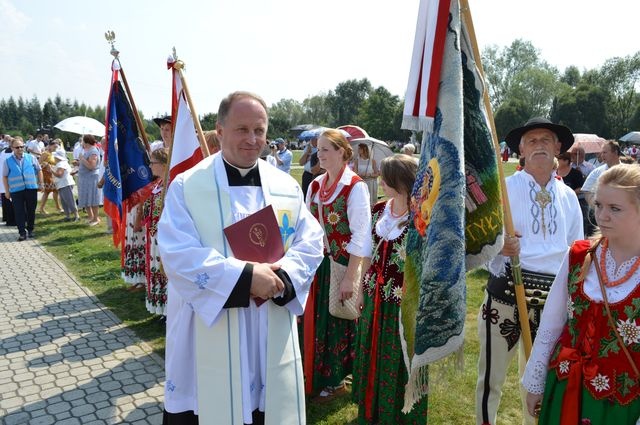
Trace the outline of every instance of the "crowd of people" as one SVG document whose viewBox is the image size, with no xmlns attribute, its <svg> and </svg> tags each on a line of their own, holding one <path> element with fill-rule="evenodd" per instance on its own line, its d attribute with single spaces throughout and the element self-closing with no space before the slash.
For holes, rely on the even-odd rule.
<svg viewBox="0 0 640 425">
<path fill-rule="evenodd" d="M 80 211 L 86 212 L 88 226 L 94 226 L 100 223 L 99 209 L 102 204 L 102 194 L 98 181 L 105 168 L 102 163 L 103 153 L 98 141 L 92 135 L 82 135 L 78 141 L 71 161 L 60 139 L 49 139 L 48 134 L 37 134 L 36 139 L 29 135 L 26 142 L 19 136 L 2 135 L 3 146 L 0 152 L 0 173 L 2 177 L 0 184 L 0 197 L 2 201 L 3 221 L 9 226 L 16 226 L 18 230 L 18 242 L 35 237 L 35 226 L 36 212 L 42 215 L 51 214 L 45 209 L 50 195 L 53 201 L 54 213 L 64 214 L 63 221 L 80 221 Z M 73 194 L 77 184 L 77 199 Z M 38 192 L 43 193 L 38 201 Z"/>
<path fill-rule="evenodd" d="M 222 151 L 176 179 L 167 192 L 168 200 L 158 226 L 158 246 L 168 279 L 167 381 L 165 423 L 198 423 L 199 415 L 239 415 L 245 423 L 299 423 L 304 414 L 304 396 L 318 404 L 350 391 L 358 407 L 358 423 L 424 423 L 427 419 L 426 397 L 407 413 L 402 412 L 404 387 L 409 377 L 402 352 L 399 321 L 404 276 L 404 245 L 410 218 L 410 198 L 418 163 L 412 155 L 398 154 L 373 162 L 366 144 L 353 148 L 339 131 L 328 129 L 306 144 L 299 162 L 304 168 L 300 190 L 289 180 L 290 153 L 281 139 L 268 144 L 266 106 L 260 97 L 239 91 L 226 98 L 220 105 L 218 131 Z M 624 243 L 620 228 L 640 226 L 640 195 L 632 180 L 640 176 L 638 165 L 618 166 L 620 153 L 615 142 L 608 142 L 601 151 L 603 164 L 590 171 L 579 151 L 567 152 L 574 139 L 570 129 L 537 117 L 507 135 L 508 147 L 525 159 L 522 169 L 506 180 L 516 234 L 507 236 L 502 253 L 488 264 L 490 275 L 478 322 L 481 348 L 478 361 L 477 424 L 495 424 L 502 386 L 521 337 L 510 260 L 519 255 L 534 338 L 534 353 L 523 378 L 525 423 L 533 423 L 535 416 L 554 424 L 563 416 L 571 397 L 580 399 L 580 389 L 566 396 L 566 370 L 577 371 L 594 364 L 610 375 L 571 374 L 594 401 L 594 405 L 571 413 L 594 424 L 604 422 L 610 413 L 623 423 L 635 423 L 639 415 L 638 381 L 634 373 L 640 335 L 635 306 L 640 248 Z M 593 332 L 605 339 L 613 335 L 597 297 L 587 313 L 581 309 L 593 290 L 584 295 L 566 282 L 577 278 L 566 257 L 570 247 L 587 246 L 584 222 L 597 223 L 605 229 L 592 250 L 611 278 L 612 309 L 620 336 L 617 340 L 575 338 L 576 330 Z M 249 219 L 270 203 L 274 209 L 285 249 L 281 259 L 272 263 L 243 261 L 243 254 L 228 246 L 219 229 Z M 360 316 L 356 319 L 332 314 L 332 303 L 344 304 L 355 299 Z M 224 373 L 243 377 L 237 389 L 210 379 Z M 605 343 L 617 353 L 615 367 L 602 355 L 594 355 Z M 273 365 L 272 350 L 291 352 L 285 364 Z M 371 181 L 378 181 L 386 199 L 379 203 Z M 230 394 L 237 404 L 226 398 L 210 403 L 212 394 Z M 603 177 L 590 186 L 586 172 Z M 198 350 L 199 345 L 216 352 L 209 357 Z M 584 211 L 577 195 L 584 197 L 588 208 Z M 613 385 L 623 378 L 626 386 Z"/>
<path fill-rule="evenodd" d="M 411 195 L 418 168 L 414 144 L 403 145 L 402 152 L 375 162 L 366 143 L 352 147 L 341 131 L 328 128 L 307 143 L 298 164 L 303 167 L 302 185 L 290 176 L 293 156 L 284 139 L 267 140 L 268 120 L 266 102 L 251 92 L 234 92 L 221 101 L 216 129 L 204 135 L 212 155 L 176 178 L 167 189 L 164 184 L 172 141 L 171 117 L 156 118 L 163 139 L 150 145 L 150 168 L 156 178 L 146 200 L 125 211 L 126 230 L 122 251 L 122 276 L 131 291 L 145 291 L 147 311 L 167 320 L 164 424 L 198 424 L 201 417 L 206 422 L 263 424 L 305 423 L 305 400 L 322 403 L 349 392 L 358 409 L 358 424 L 414 424 L 427 422 L 428 402 L 426 396 L 408 412 L 403 412 L 405 386 L 408 379 L 400 332 L 400 305 L 403 295 L 405 247 L 411 214 Z M 478 319 L 479 350 L 476 392 L 476 421 L 478 425 L 495 424 L 509 363 L 519 351 L 524 423 L 559 424 L 636 424 L 640 417 L 640 246 L 634 235 L 640 228 L 640 166 L 613 140 L 603 146 L 596 165 L 586 161 L 583 149 L 574 148 L 572 130 L 543 118 L 534 118 L 506 135 L 507 149 L 522 158 L 521 168 L 505 181 L 515 233 L 506 236 L 501 253 L 487 264 L 489 275 Z M 16 223 L 20 241 L 33 236 L 38 191 L 42 191 L 41 208 L 51 193 L 68 220 L 76 220 L 84 207 L 90 227 L 99 223 L 101 153 L 94 138 L 84 135 L 78 154 L 78 207 L 73 200 L 73 170 L 58 143 L 35 139 L 26 144 L 17 136 L 0 158 L 0 173 L 4 177 L 3 217 Z M 511 262 L 517 257 L 521 269 L 534 348 L 529 361 L 525 362 Z M 331 304 L 355 303 L 356 315 L 350 318 L 334 315 Z M 247 223 L 247 236 L 238 230 L 234 244 L 223 229 Z M 273 213 L 277 227 L 258 220 L 267 206 Z M 258 260 L 243 249 L 254 243 L 263 248 Z M 4 212 L 7 203 L 13 205 L 13 215 Z M 378 184 L 385 198 L 378 203 Z"/>
</svg>

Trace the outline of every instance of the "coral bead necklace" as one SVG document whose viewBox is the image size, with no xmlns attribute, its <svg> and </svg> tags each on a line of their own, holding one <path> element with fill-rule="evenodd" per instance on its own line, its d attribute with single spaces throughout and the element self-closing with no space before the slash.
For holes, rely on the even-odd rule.
<svg viewBox="0 0 640 425">
<path fill-rule="evenodd" d="M 319 193 L 319 199 L 324 203 L 328 201 L 332 196 L 336 189 L 345 169 L 346 163 L 341 169 L 331 186 L 327 187 L 327 183 L 329 179 L 329 175 L 327 174 L 326 178 L 323 179 L 321 185 Z"/>
<path fill-rule="evenodd" d="M 624 283 L 630 279 L 638 269 L 640 266 L 640 256 L 636 258 L 635 262 L 633 264 L 626 274 L 619 279 L 610 282 L 607 276 L 606 261 L 606 255 L 608 248 L 608 240 L 605 238 L 602 242 L 602 250 L 600 260 L 600 268 L 603 272 L 601 277 L 603 285 L 609 287 L 613 287 Z"/>
</svg>

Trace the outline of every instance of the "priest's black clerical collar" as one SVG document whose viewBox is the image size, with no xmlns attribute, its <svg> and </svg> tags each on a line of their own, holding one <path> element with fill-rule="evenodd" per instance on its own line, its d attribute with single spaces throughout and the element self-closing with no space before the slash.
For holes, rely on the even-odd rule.
<svg viewBox="0 0 640 425">
<path fill-rule="evenodd" d="M 228 163 L 223 157 L 223 160 L 229 184 L 229 186 L 261 186 L 261 181 L 257 162 L 252 168 L 240 168 Z"/>
</svg>

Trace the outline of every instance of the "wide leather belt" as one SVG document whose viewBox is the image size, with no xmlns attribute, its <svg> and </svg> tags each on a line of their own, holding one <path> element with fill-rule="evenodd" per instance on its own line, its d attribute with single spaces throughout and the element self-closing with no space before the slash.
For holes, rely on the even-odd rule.
<svg viewBox="0 0 640 425">
<path fill-rule="evenodd" d="M 555 277 L 554 275 L 533 272 L 522 269 L 522 276 L 525 289 L 525 298 L 527 303 L 530 308 L 539 309 L 543 308 L 549 291 Z M 509 305 L 516 305 L 514 285 L 511 268 L 507 265 L 505 276 L 499 277 L 490 275 L 487 285 L 487 290 L 493 297 Z"/>
</svg>

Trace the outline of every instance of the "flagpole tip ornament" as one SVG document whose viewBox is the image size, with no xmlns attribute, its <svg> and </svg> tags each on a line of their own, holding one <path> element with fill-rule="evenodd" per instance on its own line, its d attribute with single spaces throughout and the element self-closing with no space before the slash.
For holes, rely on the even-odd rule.
<svg viewBox="0 0 640 425">
<path fill-rule="evenodd" d="M 119 51 L 115 48 L 114 43 L 115 45 L 115 32 L 111 30 L 109 30 L 105 32 L 105 38 L 110 45 L 111 45 L 111 49 L 110 54 L 115 57 L 114 58 L 118 59 L 119 53 Z"/>
<path fill-rule="evenodd" d="M 176 60 L 172 65 L 173 68 L 176 69 L 180 69 L 184 70 L 185 68 L 184 62 L 180 60 Z"/>
<path fill-rule="evenodd" d="M 517 153 L 519 156 L 519 148 L 521 137 L 530 130 L 541 128 L 549 130 L 556 134 L 561 144 L 560 153 L 566 152 L 574 143 L 574 137 L 572 131 L 567 127 L 559 124 L 555 124 L 543 117 L 535 117 L 530 119 L 521 127 L 516 128 L 510 131 L 505 138 L 510 150 Z"/>
</svg>

